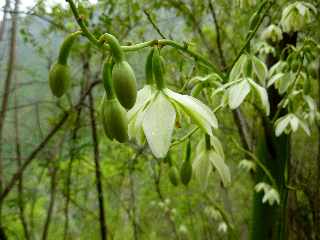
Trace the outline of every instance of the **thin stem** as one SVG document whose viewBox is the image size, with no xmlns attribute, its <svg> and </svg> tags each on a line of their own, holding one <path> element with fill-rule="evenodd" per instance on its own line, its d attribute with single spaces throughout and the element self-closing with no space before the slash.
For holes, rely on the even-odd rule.
<svg viewBox="0 0 320 240">
<path fill-rule="evenodd" d="M 92 42 L 97 46 L 100 47 L 101 45 L 96 37 L 91 33 L 90 32 L 85 24 L 83 20 L 83 16 L 80 16 L 78 12 L 77 8 L 73 0 L 66 0 L 69 4 L 73 14 L 78 24 L 83 32 L 83 36 L 84 35 Z"/>
<path fill-rule="evenodd" d="M 208 68 L 218 73 L 220 73 L 220 72 L 216 66 L 214 65 L 204 57 L 199 54 L 196 52 L 188 48 L 188 44 L 186 43 L 182 45 L 172 40 L 166 39 L 163 39 L 159 40 L 153 40 L 137 44 L 130 46 L 122 46 L 121 48 L 125 51 L 136 51 L 146 47 L 151 47 L 157 44 L 160 46 L 164 46 L 168 45 L 175 48 L 188 54 L 203 64 Z M 75 18 L 83 33 L 83 35 L 87 37 L 89 41 L 90 41 L 96 46 L 101 49 L 105 51 L 109 51 L 109 49 L 108 45 L 104 44 L 101 42 L 91 33 L 90 32 L 87 27 L 84 23 L 83 18 L 79 14 L 76 6 L 73 0 L 66 0 L 69 4 L 72 12 Z"/>
<path fill-rule="evenodd" d="M 220 26 L 219 26 L 217 18 L 212 1 L 210 0 L 208 0 L 209 4 L 210 12 L 211 10 L 212 18 L 213 18 L 216 30 L 216 39 L 218 50 L 220 57 L 221 64 L 222 68 L 224 68 L 226 67 L 226 63 L 224 55 L 222 50 L 222 46 L 220 34 Z"/>
<path fill-rule="evenodd" d="M 275 2 L 271 1 L 270 0 L 269 5 L 266 9 L 263 15 L 259 20 L 252 31 L 251 32 L 250 31 L 248 35 L 245 43 L 232 63 L 228 68 L 229 73 L 235 64 L 243 53 L 248 47 L 252 39 L 256 34 L 264 19 L 267 14 L 267 13 L 274 3 Z M 262 11 L 265 5 L 261 5 L 263 6 L 258 10 L 257 14 L 260 14 Z"/>
<path fill-rule="evenodd" d="M 275 179 L 274 179 L 269 171 L 265 165 L 251 152 L 242 148 L 234 139 L 232 139 L 236 147 L 240 150 L 245 153 L 252 158 L 257 165 L 261 168 L 269 179 L 273 186 L 277 189 L 277 185 Z"/>
<path fill-rule="evenodd" d="M 152 25 L 153 27 L 162 38 L 166 38 L 163 33 L 162 33 L 160 29 L 155 23 L 151 17 L 151 16 L 147 10 L 144 10 L 144 12 L 147 17 L 149 21 Z"/>
</svg>

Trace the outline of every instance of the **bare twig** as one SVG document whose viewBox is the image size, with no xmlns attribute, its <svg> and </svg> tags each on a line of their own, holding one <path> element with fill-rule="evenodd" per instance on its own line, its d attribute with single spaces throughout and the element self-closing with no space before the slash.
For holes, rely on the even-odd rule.
<svg viewBox="0 0 320 240">
<path fill-rule="evenodd" d="M 220 57 L 221 65 L 223 69 L 226 67 L 226 63 L 224 55 L 222 49 L 222 47 L 220 35 L 220 26 L 219 26 L 217 18 L 212 1 L 210 0 L 208 0 L 209 4 L 209 8 L 213 18 L 216 30 L 217 37 L 216 38 L 218 50 Z"/>
<path fill-rule="evenodd" d="M 166 39 L 165 35 L 161 32 L 160 28 L 156 25 L 151 16 L 149 12 L 145 9 L 144 8 L 144 12 L 147 17 L 148 21 L 152 24 L 153 27 L 162 38 Z"/>
</svg>

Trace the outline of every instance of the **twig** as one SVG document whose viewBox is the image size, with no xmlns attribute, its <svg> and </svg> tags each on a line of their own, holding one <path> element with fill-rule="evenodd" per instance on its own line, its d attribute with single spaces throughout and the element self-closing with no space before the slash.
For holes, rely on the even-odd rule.
<svg viewBox="0 0 320 240">
<path fill-rule="evenodd" d="M 165 35 L 161 32 L 160 28 L 156 25 L 148 11 L 145 9 L 144 8 L 144 12 L 147 17 L 149 21 L 152 25 L 153 27 L 158 33 L 162 38 L 166 39 Z"/>
<path fill-rule="evenodd" d="M 224 55 L 222 49 L 222 47 L 220 35 L 220 27 L 218 23 L 217 17 L 214 9 L 213 4 L 211 0 L 208 0 L 209 4 L 209 8 L 213 18 L 216 30 L 217 37 L 216 38 L 218 50 L 220 57 L 221 65 L 223 69 L 226 67 L 226 63 Z"/>
</svg>

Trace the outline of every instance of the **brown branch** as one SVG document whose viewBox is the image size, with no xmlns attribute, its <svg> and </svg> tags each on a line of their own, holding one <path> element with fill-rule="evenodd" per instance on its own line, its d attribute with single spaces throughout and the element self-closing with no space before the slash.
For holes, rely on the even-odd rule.
<svg viewBox="0 0 320 240">
<path fill-rule="evenodd" d="M 237 126 L 239 135 L 243 146 L 247 151 L 250 151 L 252 145 L 249 130 L 248 125 L 240 109 L 236 109 L 232 111 L 233 117 L 234 120 Z"/>
<path fill-rule="evenodd" d="M 209 4 L 209 8 L 213 18 L 216 30 L 217 37 L 216 38 L 218 50 L 220 57 L 221 65 L 223 69 L 226 67 L 226 63 L 224 55 L 222 49 L 221 39 L 220 34 L 220 26 L 219 26 L 217 18 L 212 1 L 210 0 L 208 0 Z"/>
<path fill-rule="evenodd" d="M 73 163 L 76 156 L 77 148 L 76 150 L 78 132 L 80 128 L 80 119 L 81 113 L 82 108 L 78 108 L 77 114 L 76 117 L 75 126 L 72 132 L 72 136 L 70 154 L 70 159 L 68 165 L 66 184 L 66 190 L 65 197 L 66 199 L 64 213 L 65 217 L 64 232 L 64 240 L 68 239 L 69 218 L 69 206 L 71 190 L 71 179 L 73 167 Z M 83 87 L 82 87 L 80 91 L 82 91 Z"/>
<path fill-rule="evenodd" d="M 48 237 L 49 228 L 52 217 L 52 215 L 54 208 L 56 196 L 57 179 L 58 169 L 57 163 L 53 156 L 49 156 L 49 164 L 48 171 L 51 176 L 50 198 L 49 203 L 47 214 L 43 230 L 42 236 L 42 240 L 46 240 Z M 65 139 L 65 135 L 59 145 L 59 158 L 61 157 L 62 147 Z"/>
<path fill-rule="evenodd" d="M 94 101 L 91 91 L 89 94 L 89 99 L 90 113 L 92 136 L 94 155 L 95 170 L 96 182 L 96 186 L 98 195 L 99 211 L 99 218 L 100 224 L 101 238 L 102 240 L 106 240 L 108 236 L 108 231 L 105 217 L 104 196 L 102 183 L 101 178 L 101 169 L 99 161 L 100 161 L 99 143 L 96 125 L 96 119 L 94 105 Z M 84 65 L 84 69 L 85 77 L 89 83 L 89 81 L 91 77 L 90 70 L 90 66 L 88 62 Z"/>
<path fill-rule="evenodd" d="M 17 16 L 13 15 L 12 18 L 12 24 L 10 42 L 10 48 L 9 53 L 8 64 L 7 73 L 4 85 L 4 94 L 2 98 L 2 102 L 0 114 L 0 192 L 2 191 L 3 183 L 3 168 L 2 163 L 3 165 L 2 156 L 2 149 L 3 131 L 5 120 L 9 99 L 9 94 L 15 67 L 16 59 L 16 47 L 17 29 L 18 21 Z M 19 7 L 19 0 L 15 0 L 15 11 L 18 11 Z"/>
<path fill-rule="evenodd" d="M 24 236 L 26 240 L 29 240 L 30 238 L 29 234 L 28 227 L 25 215 L 25 208 L 23 196 L 23 175 L 22 173 L 21 177 L 18 182 L 18 199 L 19 215 L 23 228 Z M 21 166 L 22 161 L 21 154 L 20 132 L 19 130 L 19 116 L 17 108 L 14 112 L 14 118 L 15 138 L 15 142 L 16 158 L 18 170 Z M 17 106 L 18 104 L 18 99 L 17 94 L 15 91 L 14 98 L 14 105 Z M 19 83 L 17 77 L 15 80 L 15 87 L 19 88 Z"/>
<path fill-rule="evenodd" d="M 10 192 L 17 181 L 20 179 L 21 175 L 42 149 L 47 145 L 49 141 L 58 131 L 64 124 L 68 118 L 70 112 L 65 112 L 58 123 L 53 127 L 45 138 L 30 154 L 22 165 L 11 178 L 6 186 L 0 196 L 0 201 L 4 199 Z M 85 99 L 88 94 L 90 93 L 94 86 L 95 86 L 102 81 L 96 81 L 91 83 L 91 84 L 87 90 L 81 97 L 78 103 L 74 108 L 77 110 Z"/>
</svg>

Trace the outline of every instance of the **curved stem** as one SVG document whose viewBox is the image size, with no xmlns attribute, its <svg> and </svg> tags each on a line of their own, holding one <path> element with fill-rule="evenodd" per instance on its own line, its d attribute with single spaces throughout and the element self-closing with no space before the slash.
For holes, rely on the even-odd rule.
<svg viewBox="0 0 320 240">
<path fill-rule="evenodd" d="M 160 46 L 170 46 L 176 49 L 184 52 L 194 58 L 201 63 L 206 67 L 220 74 L 221 73 L 216 66 L 204 57 L 198 53 L 194 51 L 189 49 L 187 43 L 180 44 L 172 40 L 164 39 L 158 40 L 153 40 L 129 46 L 121 46 L 122 50 L 127 51 L 136 51 L 146 47 L 151 47 L 157 44 Z M 72 12 L 75 18 L 83 33 L 83 35 L 87 37 L 89 41 L 91 41 L 94 45 L 103 50 L 107 51 L 110 49 L 108 45 L 101 42 L 90 32 L 84 22 L 82 17 L 79 14 L 76 6 L 73 0 L 66 0 L 69 4 Z"/>
<path fill-rule="evenodd" d="M 70 51 L 75 39 L 80 35 L 82 34 L 82 31 L 77 31 L 73 33 L 72 33 L 65 38 L 60 48 L 58 59 L 58 62 L 63 65 L 66 65 L 67 63 Z"/>
<path fill-rule="evenodd" d="M 83 20 L 83 17 L 79 15 L 77 8 L 73 0 L 66 0 L 69 4 L 73 14 L 78 24 L 83 32 L 83 35 L 87 37 L 91 42 L 95 44 L 95 45 L 100 47 L 101 45 L 96 37 L 91 33 L 90 32 L 85 24 Z"/>
</svg>

